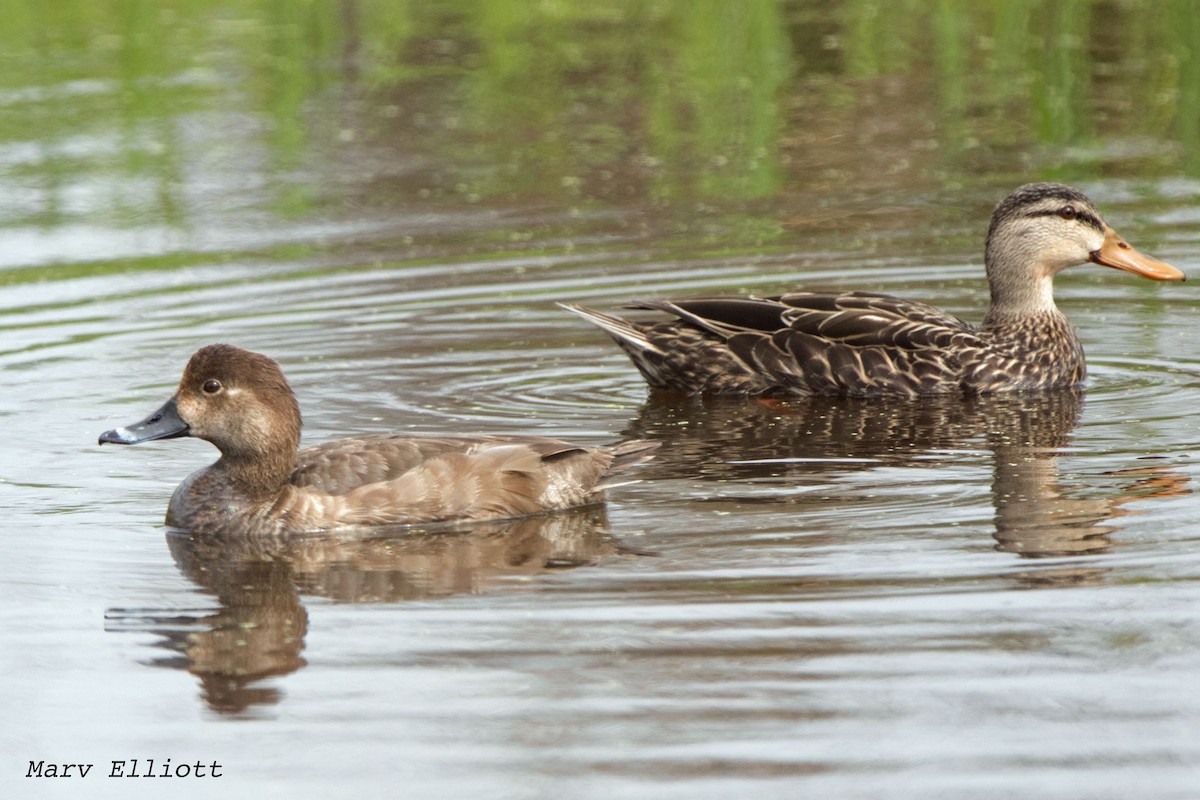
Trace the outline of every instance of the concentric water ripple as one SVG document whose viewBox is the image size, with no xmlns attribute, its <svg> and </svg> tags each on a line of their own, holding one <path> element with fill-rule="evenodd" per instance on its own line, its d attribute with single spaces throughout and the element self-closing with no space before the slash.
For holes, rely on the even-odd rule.
<svg viewBox="0 0 1200 800">
<path fill-rule="evenodd" d="M 8 393 L 0 408 L 12 457 L 0 467 L 0 493 L 13 513 L 54 533 L 56 584 L 91 587 L 96 569 L 137 583 L 136 589 L 92 588 L 114 634 L 147 639 L 145 661 L 183 663 L 202 673 L 229 628 L 242 629 L 251 656 L 264 641 L 271 669 L 296 669 L 286 645 L 293 621 L 344 637 L 342 650 L 314 654 L 314 661 L 355 663 L 374 641 L 386 642 L 388 673 L 437 682 L 446 663 L 555 682 L 556 670 L 621 682 L 605 637 L 621 642 L 621 657 L 649 667 L 635 690 L 573 696 L 580 725 L 646 742 L 637 765 L 591 751 L 583 761 L 625 776 L 679 767 L 691 757 L 654 744 L 653 732 L 621 708 L 647 708 L 709 731 L 768 719 L 768 729 L 791 730 L 797 710 L 777 711 L 781 698 L 820 697 L 805 730 L 844 741 L 859 739 L 880 709 L 869 698 L 887 673 L 894 703 L 917 708 L 930 680 L 949 701 L 1022 717 L 1030 706 L 986 689 L 997 670 L 1034 671 L 1006 685 L 1015 696 L 1043 692 L 1055 646 L 1082 663 L 1111 646 L 1093 638 L 1094 602 L 1120 602 L 1154 630 L 1176 630 L 1176 645 L 1156 637 L 1149 646 L 1160 654 L 1196 639 L 1186 616 L 1153 610 L 1134 586 L 1187 586 L 1197 572 L 1195 517 L 1197 361 L 1189 355 L 1186 305 L 1150 306 L 1141 290 L 1090 276 L 1063 280 L 1064 304 L 1091 356 L 1087 392 L 974 399 L 731 401 L 693 402 L 650 397 L 637 371 L 607 336 L 554 305 L 563 300 L 616 310 L 626 298 L 782 291 L 794 286 L 873 289 L 918 298 L 978 321 L 985 301 L 981 270 L 967 262 L 922 269 L 913 256 L 867 259 L 835 251 L 739 256 L 666 251 L 613 235 L 540 252 L 408 254 L 397 240 L 376 241 L 369 262 L 334 243 L 296 256 L 234 253 L 169 270 L 106 270 L 6 288 L 0 307 L 7 332 L 0 353 Z M 211 341 L 230 341 L 281 361 L 304 408 L 307 442 L 358 431 L 539 433 L 596 442 L 639 436 L 660 442 L 657 458 L 610 495 L 606 513 L 583 521 L 538 520 L 524 533 L 452 532 L 359 542 L 312 542 L 241 559 L 161 542 L 161 513 L 174 484 L 214 455 L 204 442 L 98 451 L 96 433 L 143 416 L 170 394 L 188 354 Z M 454 731 L 483 747 L 505 738 L 483 725 L 464 735 L 445 712 L 412 699 L 359 710 L 364 719 L 402 717 L 417 730 Z M 268 701 L 237 683 L 202 695 L 213 708 Z M 321 694 L 335 716 L 353 703 L 335 677 Z M 363 614 L 358 605 L 417 601 L 415 614 Z M 37 576 L 45 557 L 32 551 L 13 558 L 13 568 Z M 532 694 L 532 715 L 549 720 L 562 713 Z M 989 748 L 961 746 L 963 758 L 991 758 Z M 768 750 L 786 740 L 757 727 Z M 907 713 L 904 724 L 921 729 L 920 713 Z M 46 581 L 30 580 L 29 591 L 46 593 Z M 741 698 L 769 692 L 769 705 Z"/>
</svg>

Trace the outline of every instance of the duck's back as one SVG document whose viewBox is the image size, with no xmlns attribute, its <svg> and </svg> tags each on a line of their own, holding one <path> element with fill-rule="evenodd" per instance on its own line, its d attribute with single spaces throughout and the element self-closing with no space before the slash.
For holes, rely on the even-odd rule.
<svg viewBox="0 0 1200 800">
<path fill-rule="evenodd" d="M 297 453 L 297 467 L 291 477 L 290 484 L 297 487 L 310 487 L 326 494 L 340 495 L 365 485 L 394 480 L 431 459 L 449 453 L 461 453 L 473 447 L 504 441 L 503 437 L 417 437 L 398 434 L 374 434 L 339 439 L 302 449 Z M 543 449 L 552 453 L 556 448 L 546 445 Z M 544 441 L 530 438 L 531 443 Z M 564 443 L 556 442 L 559 450 Z"/>
<path fill-rule="evenodd" d="M 658 444 L 632 440 L 611 446 L 585 447 L 547 438 L 491 436 L 459 437 L 412 437 L 400 435 L 372 435 L 339 440 L 302 450 L 281 504 L 303 526 L 402 524 L 453 519 L 468 520 L 523 516 L 568 508 L 593 502 L 619 472 L 647 459 Z"/>
<path fill-rule="evenodd" d="M 962 390 L 963 354 L 988 349 L 987 337 L 968 323 L 928 305 L 880 294 L 862 292 L 842 293 L 796 292 L 775 297 L 674 301 L 635 302 L 631 307 L 664 311 L 678 319 L 642 327 L 650 345 L 633 360 L 641 367 L 652 361 L 652 369 L 643 369 L 652 385 L 689 390 L 759 393 L 770 391 L 803 394 L 918 394 Z M 696 360 L 696 336 L 707 337 L 710 349 L 726 349 L 728 357 Z"/>
<path fill-rule="evenodd" d="M 773 332 L 741 334 L 729 337 L 729 347 L 741 359 L 785 390 L 802 394 L 845 394 L 863 396 L 882 394 L 918 394 L 961 391 L 964 354 L 988 348 L 986 338 L 973 326 L 930 305 L 881 294 L 862 292 L 842 293 L 796 292 L 771 299 L 783 306 L 779 314 L 781 326 Z"/>
</svg>

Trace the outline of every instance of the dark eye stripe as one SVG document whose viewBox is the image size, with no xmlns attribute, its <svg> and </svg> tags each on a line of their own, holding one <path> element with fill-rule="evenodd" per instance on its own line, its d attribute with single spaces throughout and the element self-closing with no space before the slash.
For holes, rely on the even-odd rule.
<svg viewBox="0 0 1200 800">
<path fill-rule="evenodd" d="M 1096 216 L 1082 209 L 1076 208 L 1076 213 L 1075 220 L 1081 222 L 1103 233 L 1104 229 L 1104 223 Z M 1059 209 L 1054 209 L 1028 212 L 1025 216 L 1032 218 L 1036 217 L 1051 216 L 1059 216 Z"/>
</svg>

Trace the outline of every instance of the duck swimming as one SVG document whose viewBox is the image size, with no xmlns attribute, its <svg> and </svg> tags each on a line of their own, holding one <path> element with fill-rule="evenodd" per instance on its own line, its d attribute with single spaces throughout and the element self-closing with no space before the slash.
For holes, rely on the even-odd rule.
<svg viewBox="0 0 1200 800">
<path fill-rule="evenodd" d="M 166 524 L 196 532 L 296 533 L 346 527 L 512 518 L 556 511 L 598 502 L 619 473 L 650 458 L 658 443 L 631 440 L 610 446 L 587 447 L 547 438 L 509 436 L 417 437 L 385 434 L 354 436 L 299 450 L 301 419 L 298 403 L 278 364 L 265 356 L 223 343 L 202 347 L 188 362 L 176 392 L 160 409 L 138 424 L 101 433 L 99 443 L 129 444 L 188 436 L 212 442 L 222 454 L 215 463 L 194 473 L 175 490 L 167 510 Z"/>
<path fill-rule="evenodd" d="M 658 322 L 635 322 L 578 305 L 562 305 L 608 332 L 630 357 L 652 388 L 693 394 L 918 395 L 933 393 L 982 393 L 1070 387 L 1081 383 L 1087 374 L 1082 347 L 1072 326 L 1055 305 L 1052 290 L 1053 275 L 1068 267 L 1089 261 L 1162 281 L 1183 281 L 1183 272 L 1134 249 L 1107 225 L 1086 195 L 1061 183 L 1032 183 L 1020 187 L 996 206 L 987 235 L 985 261 L 992 302 L 981 326 L 976 327 L 926 304 L 868 292 L 830 293 L 799 291 L 775 297 L 634 301 L 625 307 L 665 312 L 675 318 Z"/>
</svg>

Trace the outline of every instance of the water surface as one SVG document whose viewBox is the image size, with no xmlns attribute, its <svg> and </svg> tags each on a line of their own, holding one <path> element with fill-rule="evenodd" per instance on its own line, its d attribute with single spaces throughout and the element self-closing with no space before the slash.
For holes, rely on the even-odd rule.
<svg viewBox="0 0 1200 800">
<path fill-rule="evenodd" d="M 751 3 L 727 6 L 502 3 L 175 4 L 114 11 L 79 2 L 37 12 L 6 8 L 0 105 L 0 422 L 0 502 L 6 510 L 0 576 L 0 782 L 6 797 L 174 795 L 428 797 L 1193 797 L 1200 778 L 1200 614 L 1194 289 L 1084 266 L 1060 276 L 1056 295 L 1085 342 L 1092 376 L 1085 392 L 960 401 L 689 401 L 649 397 L 635 370 L 607 338 L 554 306 L 559 300 L 612 308 L 628 297 L 778 291 L 794 286 L 865 288 L 918 298 L 978 321 L 986 306 L 981 247 L 991 205 L 1026 179 L 1063 179 L 1084 189 L 1133 244 L 1198 275 L 1197 79 L 1187 3 L 981 4 Z M 304 408 L 307 443 L 350 432 L 526 432 L 596 443 L 637 435 L 662 441 L 661 455 L 603 507 L 526 521 L 251 542 L 190 536 L 161 525 L 171 488 L 214 455 L 201 441 L 99 449 L 98 432 L 139 419 L 168 397 L 190 352 L 217 340 L 257 350 L 280 360 Z M 105 779 L 112 759 L 222 763 L 222 781 Z M 85 781 L 25 779 L 29 760 L 97 763 Z"/>
</svg>

